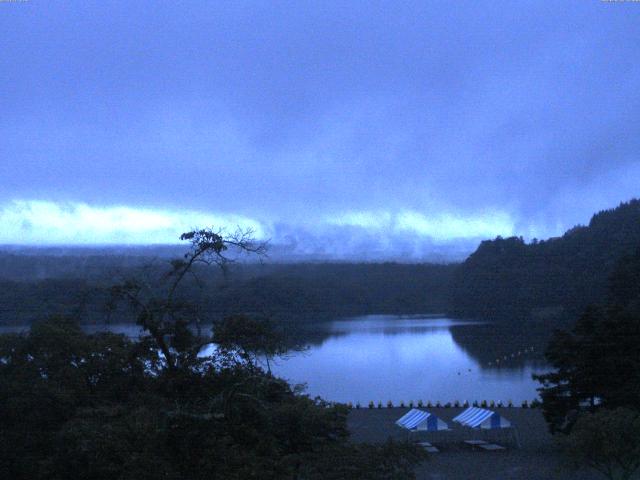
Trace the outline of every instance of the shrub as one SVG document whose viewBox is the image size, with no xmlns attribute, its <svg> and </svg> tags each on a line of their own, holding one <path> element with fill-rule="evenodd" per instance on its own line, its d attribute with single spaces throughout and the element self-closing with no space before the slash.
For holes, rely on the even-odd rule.
<svg viewBox="0 0 640 480">
<path fill-rule="evenodd" d="M 615 410 L 601 410 L 594 414 L 588 413 L 579 417 L 571 432 L 563 441 L 565 451 L 576 466 L 586 465 L 612 479 L 631 479 L 635 472 L 640 469 L 640 413 L 626 408 L 619 408 Z"/>
</svg>

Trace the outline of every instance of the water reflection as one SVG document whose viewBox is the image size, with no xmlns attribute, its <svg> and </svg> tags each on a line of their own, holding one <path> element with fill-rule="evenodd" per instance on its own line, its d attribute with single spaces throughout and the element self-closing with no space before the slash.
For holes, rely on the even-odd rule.
<svg viewBox="0 0 640 480">
<path fill-rule="evenodd" d="M 487 400 L 519 402 L 537 397 L 537 383 L 531 379 L 531 373 L 544 370 L 544 364 L 531 352 L 510 357 L 499 365 L 489 366 L 489 358 L 503 351 L 522 352 L 530 339 L 493 325 L 439 318 L 380 316 L 367 316 L 332 322 L 326 326 L 324 340 L 311 345 L 307 352 L 277 362 L 273 369 L 275 373 L 295 383 L 307 383 L 308 393 L 332 400 L 368 403 L 371 399 L 375 402 L 420 400 L 442 401 Z"/>
<path fill-rule="evenodd" d="M 541 368 L 545 366 L 543 354 L 550 337 L 548 328 L 516 325 L 498 325 L 485 323 L 468 325 L 463 328 L 459 326 L 452 326 L 450 330 L 455 342 L 486 369 L 521 369 L 528 365 L 532 365 Z"/>
</svg>

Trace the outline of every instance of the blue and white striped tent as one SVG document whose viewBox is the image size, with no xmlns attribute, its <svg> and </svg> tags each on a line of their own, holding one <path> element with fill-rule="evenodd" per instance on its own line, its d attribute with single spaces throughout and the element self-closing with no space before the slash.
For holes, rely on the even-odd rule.
<svg viewBox="0 0 640 480">
<path fill-rule="evenodd" d="M 412 409 L 394 423 L 399 426 L 406 429 L 416 431 L 432 431 L 449 430 L 448 425 L 437 417 L 429 412 L 417 409 Z"/>
<path fill-rule="evenodd" d="M 496 412 L 481 408 L 475 407 L 470 407 L 454 418 L 453 421 L 461 424 L 461 425 L 473 428 L 490 429 L 508 428 L 512 426 L 510 422 Z"/>
</svg>

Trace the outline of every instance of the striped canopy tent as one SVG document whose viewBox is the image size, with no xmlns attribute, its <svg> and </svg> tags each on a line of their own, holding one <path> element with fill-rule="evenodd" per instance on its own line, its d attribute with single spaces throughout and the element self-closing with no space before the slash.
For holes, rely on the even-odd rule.
<svg viewBox="0 0 640 480">
<path fill-rule="evenodd" d="M 417 409 L 412 409 L 394 423 L 399 426 L 408 430 L 415 431 L 434 431 L 449 430 L 448 424 L 429 412 Z"/>
<path fill-rule="evenodd" d="M 512 426 L 510 422 L 496 412 L 478 407 L 470 407 L 454 418 L 453 421 L 461 424 L 461 425 L 473 428 L 490 429 L 510 428 Z"/>
</svg>

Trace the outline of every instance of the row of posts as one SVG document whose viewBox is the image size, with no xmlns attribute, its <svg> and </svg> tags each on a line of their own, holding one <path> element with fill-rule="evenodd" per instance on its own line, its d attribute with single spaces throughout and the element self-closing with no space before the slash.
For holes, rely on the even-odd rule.
<svg viewBox="0 0 640 480">
<path fill-rule="evenodd" d="M 367 404 L 366 408 L 372 409 L 393 408 L 456 408 L 469 408 L 470 406 L 484 408 L 513 408 L 517 406 L 510 400 L 505 403 L 501 401 L 474 401 L 470 404 L 468 401 L 460 402 L 459 401 L 443 403 L 439 402 L 433 403 L 430 401 L 425 403 L 421 400 L 415 403 L 411 401 L 406 404 L 403 400 L 396 406 L 390 399 L 384 406 L 382 402 L 375 403 L 371 401 Z M 535 399 L 530 402 L 525 400 L 518 406 L 521 408 L 538 408 L 541 404 L 539 400 Z M 348 401 L 347 407 L 351 409 L 359 409 L 364 408 L 360 402 L 353 403 Z"/>
</svg>

